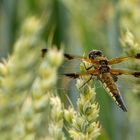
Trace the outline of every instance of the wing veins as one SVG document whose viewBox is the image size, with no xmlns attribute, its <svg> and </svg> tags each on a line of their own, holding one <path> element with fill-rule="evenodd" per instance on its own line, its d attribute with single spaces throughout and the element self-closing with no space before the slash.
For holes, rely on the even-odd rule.
<svg viewBox="0 0 140 140">
<path fill-rule="evenodd" d="M 123 75 L 121 74 L 127 75 L 131 75 L 135 77 L 140 78 L 140 72 L 135 72 L 127 70 L 115 69 L 110 69 L 110 73 L 114 75 Z"/>
<path fill-rule="evenodd" d="M 124 61 L 128 61 L 134 59 L 140 59 L 140 53 L 138 53 L 134 56 L 128 56 L 122 57 L 114 58 L 110 60 L 109 61 L 109 65 L 120 63 Z"/>
</svg>

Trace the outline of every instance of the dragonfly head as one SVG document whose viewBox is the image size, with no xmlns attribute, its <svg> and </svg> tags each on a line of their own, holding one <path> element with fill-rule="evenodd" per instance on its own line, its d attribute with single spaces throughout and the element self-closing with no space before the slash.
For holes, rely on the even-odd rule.
<svg viewBox="0 0 140 140">
<path fill-rule="evenodd" d="M 102 52 L 98 50 L 92 50 L 89 54 L 89 58 L 94 59 L 97 57 L 98 57 L 102 56 Z"/>
</svg>

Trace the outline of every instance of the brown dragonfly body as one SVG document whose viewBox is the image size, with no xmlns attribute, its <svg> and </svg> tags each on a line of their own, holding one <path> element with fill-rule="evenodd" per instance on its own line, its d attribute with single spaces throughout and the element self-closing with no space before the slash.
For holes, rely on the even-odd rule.
<svg viewBox="0 0 140 140">
<path fill-rule="evenodd" d="M 140 59 L 140 53 L 139 53 L 134 56 L 132 56 L 120 57 L 109 60 L 103 55 L 101 51 L 97 50 L 92 50 L 89 54 L 89 56 L 88 57 L 76 56 L 71 55 L 66 53 L 65 52 L 64 57 L 70 60 L 73 59 L 79 59 L 86 62 L 90 63 L 92 65 L 88 68 L 86 68 L 86 73 L 70 73 L 64 74 L 64 75 L 75 79 L 83 76 L 90 75 L 91 77 L 88 81 L 92 79 L 93 75 L 94 77 L 95 75 L 102 84 L 104 88 L 107 92 L 112 98 L 115 102 L 122 110 L 126 112 L 127 110 L 125 105 L 123 101 L 118 88 L 115 82 L 117 81 L 117 76 L 120 75 L 124 74 L 127 75 L 131 75 L 135 77 L 140 78 L 140 72 L 132 72 L 128 70 L 114 69 L 111 68 L 111 65 L 114 64 L 120 63 L 120 62 L 133 59 Z M 43 49 L 42 51 L 42 55 L 43 57 L 48 50 L 48 49 Z"/>
<path fill-rule="evenodd" d="M 107 92 L 113 99 L 119 107 L 123 109 L 125 111 L 127 111 L 126 107 L 123 101 L 119 91 L 111 74 L 109 73 L 104 73 L 100 74 L 99 78 L 102 83 L 104 88 Z"/>
</svg>

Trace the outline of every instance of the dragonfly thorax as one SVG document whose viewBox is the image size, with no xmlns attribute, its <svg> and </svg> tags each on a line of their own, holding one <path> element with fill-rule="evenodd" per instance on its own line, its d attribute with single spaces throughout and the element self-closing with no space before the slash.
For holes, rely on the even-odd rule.
<svg viewBox="0 0 140 140">
<path fill-rule="evenodd" d="M 109 66 L 105 65 L 107 66 L 101 66 L 100 65 L 99 70 L 101 74 L 103 73 L 107 73 L 111 71 L 110 70 Z"/>
<path fill-rule="evenodd" d="M 99 63 L 101 66 L 107 66 L 108 65 L 108 61 L 106 60 L 100 60 Z"/>
<path fill-rule="evenodd" d="M 99 62 L 100 66 L 99 67 L 100 73 L 108 73 L 110 71 L 110 67 L 108 65 L 108 61 L 106 60 L 100 60 Z"/>
<path fill-rule="evenodd" d="M 98 50 L 92 50 L 89 54 L 89 58 L 92 59 L 96 59 L 94 58 L 101 57 L 102 56 L 102 52 Z"/>
</svg>

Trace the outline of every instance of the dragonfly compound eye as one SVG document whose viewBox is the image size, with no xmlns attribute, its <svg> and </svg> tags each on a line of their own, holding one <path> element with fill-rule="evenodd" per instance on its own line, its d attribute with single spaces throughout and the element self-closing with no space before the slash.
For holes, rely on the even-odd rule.
<svg viewBox="0 0 140 140">
<path fill-rule="evenodd" d="M 99 56 L 102 56 L 102 52 L 98 50 L 92 50 L 89 54 L 89 58 L 90 58 L 94 59 Z"/>
</svg>

